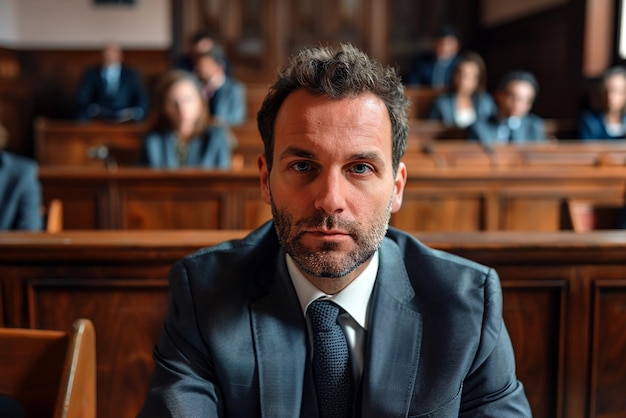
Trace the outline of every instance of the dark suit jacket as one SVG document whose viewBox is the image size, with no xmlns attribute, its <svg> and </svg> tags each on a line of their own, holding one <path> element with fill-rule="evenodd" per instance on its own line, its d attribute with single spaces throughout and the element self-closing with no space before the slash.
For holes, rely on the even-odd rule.
<svg viewBox="0 0 626 418">
<path fill-rule="evenodd" d="M 244 122 L 246 115 L 246 92 L 243 84 L 227 76 L 226 81 L 213 95 L 209 100 L 209 109 L 212 116 L 222 121 L 227 125 L 238 125 Z"/>
<path fill-rule="evenodd" d="M 33 161 L 6 151 L 0 151 L 0 230 L 42 230 L 41 199 L 41 187 L 38 179 L 37 164 Z"/>
<path fill-rule="evenodd" d="M 608 139 L 621 140 L 625 139 L 625 136 L 613 136 L 608 133 L 604 121 L 604 114 L 597 112 L 591 112 L 587 111 L 582 114 L 579 123 L 579 131 L 581 139 L 590 140 L 606 140 Z M 626 127 L 626 113 L 622 118 L 622 125 Z"/>
<path fill-rule="evenodd" d="M 176 263 L 170 272 L 170 307 L 155 353 L 156 371 L 140 417 L 227 417 L 316 417 L 317 411 L 308 357 L 309 352 L 305 319 L 287 271 L 284 252 L 279 245 L 273 224 L 269 222 L 245 238 L 202 250 Z M 370 301 L 364 368 L 355 416 L 370 417 L 530 417 L 530 410 L 521 384 L 516 378 L 512 346 L 501 316 L 502 298 L 498 277 L 493 270 L 449 254 L 429 249 L 405 233 L 390 229 L 381 246 L 379 271 Z"/>
<path fill-rule="evenodd" d="M 455 113 L 456 115 L 456 99 L 457 95 L 452 93 L 447 93 L 437 97 L 430 112 L 429 117 L 431 119 L 441 120 L 446 126 L 456 126 Z M 497 114 L 497 108 L 493 99 L 489 93 L 477 93 L 472 96 L 472 102 L 477 120 L 484 120 Z"/>
<path fill-rule="evenodd" d="M 108 95 L 106 91 L 106 83 L 102 76 L 102 66 L 90 67 L 83 73 L 77 93 L 78 115 L 78 119 L 89 119 L 88 108 L 90 105 L 95 104 L 106 110 L 101 116 L 104 118 L 115 119 L 115 113 L 121 110 L 131 108 L 139 108 L 142 112 L 141 118 L 136 120 L 144 119 L 148 109 L 148 97 L 140 77 L 138 73 L 133 69 L 122 66 L 119 81 L 119 85 L 117 93 L 113 95 Z"/>
<path fill-rule="evenodd" d="M 419 57 L 416 61 L 411 71 L 408 75 L 406 83 L 408 85 L 417 85 L 433 87 L 433 74 L 435 69 L 436 57 L 431 54 L 430 54 Z M 445 68 L 444 81 L 445 86 L 449 86 L 451 82 L 454 69 L 458 60 L 458 56 L 453 58 Z M 443 87 L 441 86 L 434 86 L 435 87 Z"/>
<path fill-rule="evenodd" d="M 512 139 L 498 139 L 498 128 L 502 122 L 498 118 L 494 116 L 485 120 L 478 121 L 467 129 L 467 134 L 468 139 L 478 140 L 485 145 L 491 145 L 501 143 L 515 143 L 519 144 L 533 142 L 541 142 L 546 139 L 543 119 L 534 114 L 530 113 L 521 119 L 520 126 L 516 129 L 512 130 Z"/>
<path fill-rule="evenodd" d="M 228 137 L 228 132 L 224 127 L 211 126 L 206 129 L 203 134 L 190 140 L 188 144 L 185 166 L 190 166 L 214 169 L 229 169 L 231 164 L 231 152 Z M 154 168 L 174 168 L 180 166 L 178 160 L 175 133 L 171 132 L 162 133 L 158 132 L 151 132 L 144 137 L 140 154 L 140 164 Z"/>
</svg>

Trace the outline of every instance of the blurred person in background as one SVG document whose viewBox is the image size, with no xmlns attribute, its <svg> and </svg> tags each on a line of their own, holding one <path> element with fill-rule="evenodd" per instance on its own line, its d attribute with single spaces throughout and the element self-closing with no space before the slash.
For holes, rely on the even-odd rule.
<svg viewBox="0 0 626 418">
<path fill-rule="evenodd" d="M 43 223 L 41 208 L 42 204 L 42 195 L 40 183 L 38 177 L 38 168 L 36 162 L 21 156 L 6 151 L 5 147 L 8 141 L 7 131 L 0 125 L 0 230 L 19 230 L 38 231 L 42 229 Z"/>
<path fill-rule="evenodd" d="M 246 93 L 244 85 L 226 74 L 226 56 L 218 50 L 214 49 L 199 56 L 198 55 L 195 67 L 195 73 L 202 85 L 202 94 L 208 105 L 209 112 L 216 123 L 221 123 L 225 125 L 238 125 L 244 122 L 246 115 Z"/>
<path fill-rule="evenodd" d="M 492 97 L 486 90 L 486 67 L 482 58 L 475 52 L 467 51 L 460 54 L 453 75 L 452 82 L 448 91 L 437 97 L 429 114 L 429 119 L 441 120 L 444 125 L 462 128 L 466 128 L 479 120 L 485 120 L 497 113 L 497 107 Z"/>
<path fill-rule="evenodd" d="M 149 133 L 144 137 L 141 149 L 140 164 L 155 168 L 171 168 L 192 166 L 206 168 L 229 169 L 231 164 L 231 151 L 226 128 L 210 124 L 210 117 L 201 94 L 201 86 L 193 74 L 182 70 L 172 70 L 163 76 L 156 88 L 154 114 Z"/>
<path fill-rule="evenodd" d="M 579 126 L 580 138 L 586 140 L 620 140 L 626 138 L 626 67 L 617 66 L 607 69 L 603 75 L 598 94 L 592 98 L 593 109 L 582 113 L 579 122 Z"/>
<path fill-rule="evenodd" d="M 139 73 L 134 69 L 123 65 L 123 52 L 116 43 L 108 43 L 102 51 L 102 64 L 85 69 L 81 78 L 76 98 L 78 106 L 78 120 L 98 119 L 110 122 L 141 121 L 145 118 L 148 106 L 148 98 Z"/>
<path fill-rule="evenodd" d="M 442 89 L 449 85 L 452 79 L 452 75 L 460 48 L 460 43 L 458 35 L 455 29 L 452 26 L 446 25 L 439 29 L 434 40 L 433 53 L 419 57 L 407 78 L 406 84 L 410 86 L 415 85 Z"/>
<path fill-rule="evenodd" d="M 498 114 L 484 120 L 479 120 L 468 128 L 467 135 L 469 139 L 479 140 L 482 144 L 489 145 L 499 143 L 515 143 L 540 142 L 546 139 L 543 119 L 530 111 L 539 90 L 539 84 L 532 73 L 522 70 L 515 70 L 506 74 L 501 81 L 495 97 L 498 108 Z"/>
<path fill-rule="evenodd" d="M 223 48 L 208 31 L 202 30 L 195 33 L 190 37 L 187 52 L 181 55 L 178 59 L 175 68 L 193 72 L 198 57 L 213 50 L 226 56 Z M 230 75 L 230 63 L 226 57 L 225 59 L 225 68 L 226 74 Z"/>
</svg>

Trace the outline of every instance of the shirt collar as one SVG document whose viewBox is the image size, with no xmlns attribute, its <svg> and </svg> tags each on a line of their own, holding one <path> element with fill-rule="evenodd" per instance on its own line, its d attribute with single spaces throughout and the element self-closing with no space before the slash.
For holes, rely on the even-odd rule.
<svg viewBox="0 0 626 418">
<path fill-rule="evenodd" d="M 308 305 L 312 302 L 320 298 L 332 301 L 344 309 L 363 329 L 367 329 L 367 313 L 369 302 L 378 271 L 379 261 L 378 251 L 376 251 L 372 257 L 369 263 L 361 274 L 354 279 L 348 286 L 338 293 L 333 295 L 327 295 L 312 284 L 302 273 L 297 267 L 292 258 L 287 253 L 286 258 L 286 262 L 289 274 L 296 291 L 302 310 L 305 315 Z"/>
</svg>

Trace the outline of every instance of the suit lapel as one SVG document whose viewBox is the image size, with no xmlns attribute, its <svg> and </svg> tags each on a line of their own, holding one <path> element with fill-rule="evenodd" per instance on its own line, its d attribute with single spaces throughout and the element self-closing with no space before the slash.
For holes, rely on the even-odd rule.
<svg viewBox="0 0 626 418">
<path fill-rule="evenodd" d="M 409 281 L 402 255 L 396 244 L 386 238 L 381 248 L 379 272 L 370 303 L 371 309 L 368 327 L 365 365 L 362 386 L 362 417 L 393 416 L 407 416 L 416 378 L 422 332 L 422 319 L 415 306 L 410 304 L 414 296 L 414 291 Z"/>
<path fill-rule="evenodd" d="M 252 327 L 258 368 L 260 397 L 262 416 L 269 417 L 281 416 L 279 417 L 299 416 L 302 403 L 304 378 L 307 352 L 305 321 L 289 276 L 286 269 L 284 252 L 279 250 L 274 277 L 266 276 L 261 278 L 261 286 L 267 288 L 268 294 L 252 304 L 251 311 Z"/>
</svg>

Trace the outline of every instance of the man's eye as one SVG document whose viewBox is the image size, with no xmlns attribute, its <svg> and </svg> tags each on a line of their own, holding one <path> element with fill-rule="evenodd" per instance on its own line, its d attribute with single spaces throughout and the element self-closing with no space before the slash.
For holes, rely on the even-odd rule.
<svg viewBox="0 0 626 418">
<path fill-rule="evenodd" d="M 372 170 L 371 169 L 367 164 L 355 164 L 352 169 L 354 173 L 359 174 L 365 174 Z"/>
<path fill-rule="evenodd" d="M 304 171 L 306 171 L 310 169 L 310 164 L 307 162 L 301 161 L 299 161 L 292 164 L 293 169 L 299 172 Z"/>
</svg>

